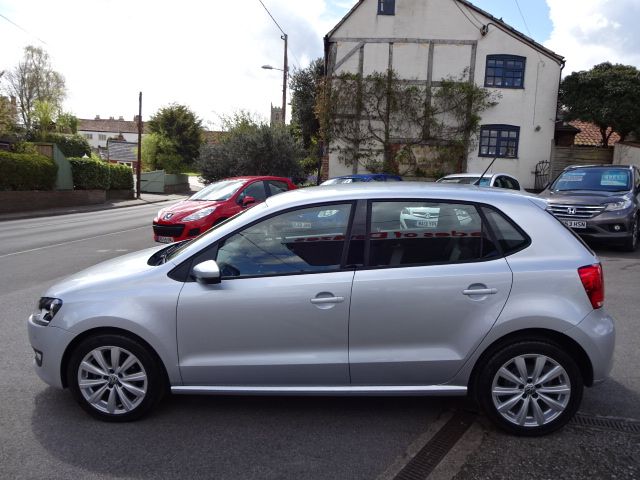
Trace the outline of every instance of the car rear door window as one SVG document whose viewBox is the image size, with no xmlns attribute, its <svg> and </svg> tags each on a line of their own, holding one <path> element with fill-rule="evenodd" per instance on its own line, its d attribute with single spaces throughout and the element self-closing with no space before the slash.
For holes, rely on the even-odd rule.
<svg viewBox="0 0 640 480">
<path fill-rule="evenodd" d="M 340 268 L 352 204 L 334 204 L 290 211 L 270 218 L 253 225 L 227 238 L 218 248 L 216 261 L 218 262 L 223 278 L 253 277 L 257 276 L 314 273 L 335 271 Z"/>
<path fill-rule="evenodd" d="M 371 203 L 371 219 L 369 233 L 369 266 L 391 266 L 436 264 L 468 262 L 497 257 L 500 252 L 490 237 L 476 206 L 468 204 L 416 201 L 375 202 Z"/>
</svg>

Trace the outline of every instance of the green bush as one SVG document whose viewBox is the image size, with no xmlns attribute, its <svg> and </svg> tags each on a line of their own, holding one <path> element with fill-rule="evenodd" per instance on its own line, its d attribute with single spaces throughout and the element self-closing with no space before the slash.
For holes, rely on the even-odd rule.
<svg viewBox="0 0 640 480">
<path fill-rule="evenodd" d="M 52 160 L 45 156 L 37 154 L 9 153 L 11 152 L 0 151 L 0 190 L 52 190 L 55 186 L 58 167 Z"/>
<path fill-rule="evenodd" d="M 110 177 L 110 170 L 107 163 L 90 159 L 76 158 L 68 158 L 71 165 L 73 179 L 74 189 L 79 190 L 91 190 L 96 189 L 101 190 L 105 190 L 109 189 Z"/>
<path fill-rule="evenodd" d="M 108 164 L 110 175 L 109 190 L 133 190 L 133 173 L 131 168 L 125 165 L 117 164 Z"/>
<path fill-rule="evenodd" d="M 71 157 L 81 157 L 86 154 L 87 156 L 91 156 L 91 149 L 86 139 L 82 136 L 77 134 L 73 135 L 68 135 L 56 133 L 49 133 L 44 136 L 42 141 L 57 144 L 62 153 L 68 158 Z"/>
</svg>

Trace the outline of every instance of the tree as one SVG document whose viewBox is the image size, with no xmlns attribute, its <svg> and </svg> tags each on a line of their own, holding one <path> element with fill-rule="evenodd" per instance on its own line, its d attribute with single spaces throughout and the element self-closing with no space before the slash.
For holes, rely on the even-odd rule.
<svg viewBox="0 0 640 480">
<path fill-rule="evenodd" d="M 22 121 L 27 132 L 32 131 L 34 111 L 38 102 L 48 102 L 59 109 L 66 95 L 65 81 L 62 75 L 52 69 L 49 56 L 41 47 L 27 46 L 24 51 L 24 57 L 13 70 L 6 72 L 4 76 L 6 88 L 10 96 L 16 97 L 19 111 Z"/>
<path fill-rule="evenodd" d="M 181 157 L 178 153 L 175 144 L 170 139 L 160 134 L 152 133 L 143 137 L 142 144 L 142 150 L 141 154 L 142 160 L 142 165 L 145 170 L 164 170 L 168 173 L 180 173 L 183 162 Z"/>
<path fill-rule="evenodd" d="M 209 183 L 226 177 L 250 175 L 275 175 L 298 179 L 301 173 L 299 161 L 306 155 L 301 144 L 294 138 L 287 127 L 279 124 L 271 126 L 264 122 L 258 121 L 243 111 L 224 121 L 227 132 L 218 145 L 204 145 L 201 150 L 198 164 L 201 170 L 203 178 Z"/>
<path fill-rule="evenodd" d="M 181 158 L 181 163 L 185 166 L 193 166 L 197 159 L 202 141 L 202 122 L 187 106 L 175 104 L 171 104 L 162 108 L 151 117 L 147 124 L 151 133 L 160 135 L 170 142 L 172 146 L 168 147 L 169 143 L 165 142 L 160 143 L 160 152 L 169 155 L 177 154 Z"/>
<path fill-rule="evenodd" d="M 320 125 L 315 113 L 315 106 L 317 102 L 317 96 L 324 72 L 324 62 L 322 58 L 318 58 L 312 62 L 307 68 L 294 71 L 290 79 L 289 86 L 291 90 L 291 102 L 292 120 L 291 122 L 295 129 L 299 131 L 304 148 L 308 150 L 312 145 L 313 139 L 317 134 L 320 128 Z"/>
<path fill-rule="evenodd" d="M 7 134 L 14 133 L 17 127 L 16 122 L 16 113 L 15 106 L 10 99 L 2 96 L 0 96 L 0 134 Z"/>
<path fill-rule="evenodd" d="M 442 79 L 435 88 L 416 82 L 410 82 L 400 79 L 392 69 L 384 73 L 376 72 L 364 77 L 356 74 L 346 73 L 325 80 L 315 111 L 321 123 L 321 132 L 327 144 L 331 141 L 333 150 L 337 152 L 341 161 L 347 165 L 355 166 L 359 164 L 371 171 L 419 175 L 420 171 L 413 150 L 416 145 L 429 146 L 435 153 L 437 163 L 455 164 L 455 169 L 464 171 L 466 158 L 472 137 L 478 130 L 481 112 L 495 104 L 495 98 L 490 92 L 467 81 L 464 77 Z M 400 164 L 404 164 L 405 171 L 400 172 Z"/>
<path fill-rule="evenodd" d="M 606 62 L 595 66 L 591 70 L 575 72 L 565 78 L 561 83 L 559 95 L 560 102 L 565 111 L 567 120 L 577 119 L 593 123 L 599 127 L 602 138 L 602 146 L 608 146 L 610 137 L 613 131 L 617 132 L 623 140 L 633 131 L 640 127 L 640 72 L 634 67 Z"/>
</svg>

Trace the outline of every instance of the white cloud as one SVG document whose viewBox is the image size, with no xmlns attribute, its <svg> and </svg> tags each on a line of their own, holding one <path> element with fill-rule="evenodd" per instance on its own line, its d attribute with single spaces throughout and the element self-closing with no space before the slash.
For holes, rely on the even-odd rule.
<svg viewBox="0 0 640 480">
<path fill-rule="evenodd" d="M 637 25 L 640 18 L 640 1 L 633 0 L 546 0 L 550 10 L 550 17 L 553 24 L 553 30 L 549 39 L 545 45 L 566 58 L 567 64 L 564 73 L 589 69 L 595 65 L 606 61 L 627 64 L 640 67 L 640 30 Z"/>
<path fill-rule="evenodd" d="M 81 118 L 116 116 L 131 118 L 137 113 L 138 92 L 143 91 L 143 117 L 147 117 L 161 106 L 174 102 L 187 104 L 202 118 L 219 128 L 218 116 L 246 108 L 268 119 L 270 103 L 281 105 L 282 75 L 280 71 L 260 69 L 261 65 L 269 64 L 282 69 L 283 45 L 279 31 L 257 0 L 184 0 L 179 2 L 164 0 L 65 0 L 58 2 L 46 0 L 0 0 L 0 12 L 28 31 L 30 36 L 0 18 L 0 70 L 12 68 L 21 58 L 23 47 L 29 44 L 41 46 L 51 55 L 54 68 L 65 76 L 68 89 L 66 108 Z M 262 0 L 289 37 L 289 65 L 305 67 L 310 60 L 323 55 L 323 37 L 346 11 L 330 0 Z M 38 43 L 38 37 L 47 44 Z"/>
</svg>

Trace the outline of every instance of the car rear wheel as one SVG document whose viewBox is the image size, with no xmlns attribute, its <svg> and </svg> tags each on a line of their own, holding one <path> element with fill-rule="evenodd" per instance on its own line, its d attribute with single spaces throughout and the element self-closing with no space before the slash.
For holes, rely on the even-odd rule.
<svg viewBox="0 0 640 480">
<path fill-rule="evenodd" d="M 624 246 L 624 250 L 631 252 L 634 252 L 638 247 L 638 239 L 640 232 L 640 224 L 637 215 L 632 225 L 631 231 L 631 235 L 625 242 Z"/>
<path fill-rule="evenodd" d="M 490 419 L 498 426 L 509 433 L 526 436 L 536 436 L 551 433 L 564 425 L 573 417 L 581 402 L 583 387 L 583 381 L 579 370 L 574 360 L 557 345 L 541 340 L 523 341 L 506 346 L 494 354 L 481 366 L 477 384 L 477 394 L 480 405 Z"/>
<path fill-rule="evenodd" d="M 67 381 L 73 395 L 83 408 L 92 415 L 102 420 L 116 422 L 131 421 L 139 418 L 150 410 L 161 399 L 164 389 L 163 376 L 157 362 L 147 348 L 136 341 L 124 336 L 107 334 L 88 338 L 80 343 L 73 352 L 67 370 Z"/>
</svg>

